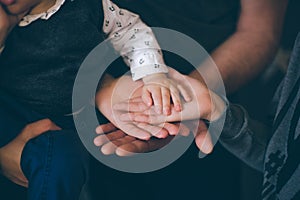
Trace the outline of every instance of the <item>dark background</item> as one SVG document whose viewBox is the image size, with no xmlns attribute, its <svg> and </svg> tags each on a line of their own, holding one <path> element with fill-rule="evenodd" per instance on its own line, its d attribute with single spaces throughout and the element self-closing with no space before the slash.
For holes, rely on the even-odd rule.
<svg viewBox="0 0 300 200">
<path fill-rule="evenodd" d="M 257 172 L 249 168 L 235 158 L 219 145 L 217 145 L 213 153 L 209 156 L 203 159 L 198 159 L 198 149 L 193 144 L 186 153 L 178 160 L 166 168 L 154 172 L 142 174 L 133 174 L 116 171 L 105 166 L 91 158 L 91 178 L 90 182 L 91 190 L 91 195 L 93 199 L 115 200 L 116 199 L 192 199 L 190 198 L 217 200 L 221 199 L 238 200 L 254 200 L 259 199 L 261 180 L 261 175 Z M 261 113 L 262 110 L 266 110 L 265 105 L 267 105 L 276 87 L 283 75 L 282 70 L 278 69 L 273 71 L 267 80 L 260 77 L 241 90 L 243 91 L 231 97 L 232 101 L 242 102 L 250 111 L 252 116 L 262 118 L 265 113 Z M 299 21 L 300 17 L 300 1 L 294 0 L 290 0 L 284 27 L 282 38 L 281 47 L 286 50 L 291 50 L 297 33 L 300 29 Z M 0 199 L 7 200 L 5 199 L 19 200 L 26 199 L 26 190 L 13 184 L 6 179 L 0 176 Z M 254 90 L 261 87 L 260 91 Z"/>
</svg>

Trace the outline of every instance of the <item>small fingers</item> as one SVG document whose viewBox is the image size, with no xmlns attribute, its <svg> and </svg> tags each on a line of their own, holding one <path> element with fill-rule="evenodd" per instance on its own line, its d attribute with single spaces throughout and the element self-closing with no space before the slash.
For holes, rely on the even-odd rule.
<svg viewBox="0 0 300 200">
<path fill-rule="evenodd" d="M 142 93 L 142 99 L 144 103 L 148 106 L 151 106 L 153 104 L 152 99 L 151 92 L 146 88 L 148 87 L 144 87 Z"/>
<path fill-rule="evenodd" d="M 155 110 L 157 113 L 158 114 L 162 114 L 162 98 L 161 89 L 160 87 L 156 87 L 154 88 L 150 91 L 153 99 Z"/>
<path fill-rule="evenodd" d="M 175 110 L 175 111 L 179 112 L 182 111 L 182 107 L 181 103 L 180 96 L 178 89 L 175 87 L 171 87 L 171 95 Z"/>
<path fill-rule="evenodd" d="M 171 114 L 170 103 L 170 90 L 168 88 L 162 87 L 161 90 L 162 100 L 163 110 L 163 114 L 165 115 L 169 115 Z"/>
</svg>

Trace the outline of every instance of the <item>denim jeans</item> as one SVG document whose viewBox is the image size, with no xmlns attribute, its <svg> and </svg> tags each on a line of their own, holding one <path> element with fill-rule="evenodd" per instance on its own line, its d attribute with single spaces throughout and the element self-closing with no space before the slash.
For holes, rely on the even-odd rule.
<svg viewBox="0 0 300 200">
<path fill-rule="evenodd" d="M 87 176 L 89 157 L 88 153 L 82 144 L 77 134 L 72 121 L 72 117 L 62 117 L 55 119 L 50 119 L 63 129 L 59 131 L 49 131 L 29 141 L 24 147 L 21 158 L 21 168 L 29 182 L 28 195 L 28 200 L 69 200 L 78 199 L 83 186 L 87 180 Z M 5 145 L 19 134 L 26 124 L 45 118 L 47 118 L 31 110 L 27 109 L 13 98 L 0 90 L 0 147 Z"/>
</svg>

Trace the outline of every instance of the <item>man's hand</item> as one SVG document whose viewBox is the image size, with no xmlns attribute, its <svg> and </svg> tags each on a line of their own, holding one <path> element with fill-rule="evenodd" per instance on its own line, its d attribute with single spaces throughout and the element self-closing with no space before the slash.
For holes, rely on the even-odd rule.
<svg viewBox="0 0 300 200">
<path fill-rule="evenodd" d="M 112 123 L 97 126 L 96 132 L 99 136 L 94 139 L 94 145 L 101 147 L 101 152 L 107 155 L 114 154 L 121 156 L 130 156 L 136 153 L 144 153 L 154 151 L 159 149 L 163 147 L 169 143 L 175 136 L 169 136 L 163 139 L 152 138 L 148 141 L 140 140 L 134 137 L 129 136 L 122 131 L 116 128 Z M 194 132 L 195 137 L 195 141 L 197 146 L 203 154 L 207 154 L 211 153 L 213 149 L 213 144 L 205 123 L 202 121 L 198 121 L 189 121 L 184 124 L 168 124 L 166 128 L 170 128 L 177 129 L 179 134 L 185 136 L 189 135 L 190 131 Z"/>
<path fill-rule="evenodd" d="M 154 151 L 159 149 L 163 147 L 169 143 L 175 136 L 170 135 L 163 139 L 151 138 L 148 140 L 141 140 L 137 138 L 128 135 L 121 130 L 118 129 L 111 123 L 101 125 L 96 128 L 96 132 L 99 136 L 94 139 L 94 145 L 101 147 L 101 150 L 105 155 L 116 154 L 119 156 L 129 156 L 135 153 L 144 153 Z M 187 127 L 183 125 L 175 124 L 165 123 L 163 128 L 174 135 L 176 135 L 180 132 L 181 135 L 185 136 L 189 135 L 190 131 Z"/>
<path fill-rule="evenodd" d="M 5 42 L 5 41 L 7 37 L 11 31 L 25 15 L 28 11 L 25 12 L 20 14 L 21 15 L 10 15 L 6 13 L 2 5 L 0 3 L 0 49 L 4 46 Z"/>
<path fill-rule="evenodd" d="M 48 119 L 44 119 L 27 125 L 17 137 L 5 146 L 0 149 L 0 161 L 1 173 L 13 182 L 24 187 L 28 187 L 28 181 L 22 172 L 20 164 L 22 152 L 25 145 L 29 140 L 38 136 L 47 131 L 54 130 L 59 130 L 61 129 Z"/>
</svg>

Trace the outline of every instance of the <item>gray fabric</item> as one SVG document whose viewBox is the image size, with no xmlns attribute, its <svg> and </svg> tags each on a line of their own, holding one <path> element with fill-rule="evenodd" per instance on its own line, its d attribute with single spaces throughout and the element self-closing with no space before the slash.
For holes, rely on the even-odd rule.
<svg viewBox="0 0 300 200">
<path fill-rule="evenodd" d="M 225 126 L 219 141 L 222 145 L 236 156 L 252 167 L 264 173 L 264 181 L 262 193 L 262 199 L 293 199 L 300 190 L 300 156 L 298 155 L 300 151 L 300 139 L 299 135 L 300 127 L 300 122 L 299 118 L 300 112 L 300 83 L 300 33 L 298 35 L 287 73 L 276 93 L 272 105 L 276 105 L 275 113 L 273 119 L 273 126 L 268 126 L 251 119 L 243 108 L 237 105 L 230 104 L 227 110 Z"/>
</svg>

